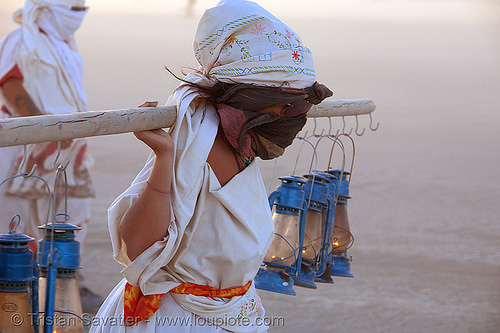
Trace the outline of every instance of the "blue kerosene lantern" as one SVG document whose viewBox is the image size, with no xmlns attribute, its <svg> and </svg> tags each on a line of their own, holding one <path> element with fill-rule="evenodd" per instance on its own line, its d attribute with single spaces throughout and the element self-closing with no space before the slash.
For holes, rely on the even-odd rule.
<svg viewBox="0 0 500 333">
<path fill-rule="evenodd" d="M 327 178 L 331 181 L 326 183 L 328 190 L 328 194 L 329 198 L 334 202 L 330 207 L 329 221 L 327 222 L 331 224 L 330 243 L 334 238 L 333 226 L 334 220 L 337 194 L 338 190 L 337 184 L 338 184 L 336 175 L 331 174 L 326 172 L 317 172 L 316 174 Z M 315 277 L 315 282 L 328 283 L 334 283 L 332 276 L 332 271 L 333 263 L 332 261 L 331 250 L 328 255 L 327 263 L 326 268 L 323 274 Z"/>
<path fill-rule="evenodd" d="M 44 306 L 45 311 L 44 332 L 51 333 L 55 330 L 58 332 L 83 332 L 83 324 L 81 319 L 83 313 L 76 275 L 76 269 L 82 268 L 79 263 L 80 259 L 80 246 L 79 242 L 75 240 L 75 231 L 82 229 L 70 223 L 54 221 L 38 228 L 44 229 L 44 239 L 39 242 L 39 256 L 41 270 L 39 283 L 40 287 L 40 306 Z"/>
<path fill-rule="evenodd" d="M 328 251 L 330 243 L 330 237 L 332 225 L 330 215 L 333 211 L 333 201 L 328 194 L 328 188 L 326 184 L 330 182 L 330 178 L 317 174 L 308 174 L 304 176 L 307 180 L 304 186 L 305 199 L 307 203 L 307 207 L 303 238 L 302 253 L 302 261 L 300 269 L 295 280 L 296 285 L 309 288 L 318 288 L 314 282 L 315 277 L 323 274 L 326 268 L 328 259 Z"/>
<path fill-rule="evenodd" d="M 275 234 L 273 241 L 264 259 L 265 268 L 260 268 L 254 280 L 256 288 L 291 295 L 297 295 L 293 289 L 294 280 L 301 263 L 302 257 L 301 253 L 305 221 L 305 209 L 306 205 L 304 192 L 302 188 L 305 182 L 301 177 L 292 176 L 279 178 L 282 184 L 269 197 L 269 201 L 273 214 Z"/>
<path fill-rule="evenodd" d="M 20 221 L 19 215 L 17 215 L 11 220 L 8 233 L 0 234 L 0 332 L 38 332 L 37 322 L 38 318 L 38 266 L 33 257 L 33 252 L 28 248 L 28 243 L 36 239 L 23 234 L 15 232 Z M 15 229 L 13 226 L 17 216 L 17 223 Z"/>
<path fill-rule="evenodd" d="M 354 277 L 350 270 L 352 260 L 353 259 L 347 256 L 347 250 L 353 245 L 353 237 L 350 231 L 347 209 L 347 200 L 351 198 L 349 195 L 349 181 L 347 178 L 350 174 L 349 172 L 338 169 L 331 169 L 327 172 L 338 178 L 334 182 L 340 187 L 336 205 L 334 224 L 332 243 L 331 260 L 333 266 L 332 271 L 332 276 L 350 277 Z"/>
</svg>

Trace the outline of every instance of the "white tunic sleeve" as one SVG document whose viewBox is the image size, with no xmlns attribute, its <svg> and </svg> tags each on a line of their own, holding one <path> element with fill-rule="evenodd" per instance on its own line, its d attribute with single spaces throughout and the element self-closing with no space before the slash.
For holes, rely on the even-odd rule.
<svg viewBox="0 0 500 333">
<path fill-rule="evenodd" d="M 164 293 L 183 282 L 171 278 L 165 279 L 165 271 L 159 270 L 168 264 L 180 244 L 180 237 L 184 232 L 193 214 L 203 179 L 204 167 L 217 132 L 219 121 L 213 108 L 193 99 L 198 95 L 190 88 L 181 86 L 167 104 L 176 102 L 178 112 L 176 122 L 170 131 L 175 147 L 173 179 L 171 199 L 172 216 L 168 230 L 168 236 L 161 241 L 157 242 L 147 249 L 132 262 L 126 255 L 127 251 L 120 233 L 120 226 L 124 216 L 130 207 L 144 189 L 154 163 L 154 156 L 151 156 L 145 166 L 128 189 L 113 202 L 108 211 L 108 221 L 114 254 L 116 260 L 127 267 L 123 271 L 123 275 L 132 285 L 139 286 L 144 294 Z"/>
</svg>

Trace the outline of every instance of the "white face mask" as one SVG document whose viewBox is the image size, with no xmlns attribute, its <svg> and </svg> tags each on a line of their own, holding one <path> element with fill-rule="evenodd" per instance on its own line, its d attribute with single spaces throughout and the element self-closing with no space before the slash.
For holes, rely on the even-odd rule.
<svg viewBox="0 0 500 333">
<path fill-rule="evenodd" d="M 46 33 L 56 38 L 64 41 L 68 41 L 72 39 L 75 31 L 79 28 L 87 11 L 88 10 L 75 11 L 70 9 L 72 7 L 62 6 L 49 6 L 42 9 L 38 17 L 37 22 L 38 26 Z"/>
</svg>

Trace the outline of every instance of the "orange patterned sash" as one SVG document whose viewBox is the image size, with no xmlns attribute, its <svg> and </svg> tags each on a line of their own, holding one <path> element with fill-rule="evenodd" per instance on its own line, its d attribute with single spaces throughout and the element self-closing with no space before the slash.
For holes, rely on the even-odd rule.
<svg viewBox="0 0 500 333">
<path fill-rule="evenodd" d="M 124 294 L 124 319 L 126 325 L 131 326 L 150 316 L 156 312 L 159 308 L 161 299 L 165 294 L 161 294 L 143 295 L 139 287 L 136 287 L 126 283 Z M 229 298 L 243 295 L 247 292 L 251 285 L 251 280 L 244 286 L 237 287 L 230 289 L 222 290 L 207 286 L 190 283 L 184 283 L 171 290 L 171 292 L 182 294 L 191 294 L 196 296 L 215 297 L 220 297 Z"/>
</svg>

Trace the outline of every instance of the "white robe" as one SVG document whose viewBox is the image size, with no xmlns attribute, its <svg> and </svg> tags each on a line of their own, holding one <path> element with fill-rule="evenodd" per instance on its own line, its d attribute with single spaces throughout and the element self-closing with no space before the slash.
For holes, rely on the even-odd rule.
<svg viewBox="0 0 500 333">
<path fill-rule="evenodd" d="M 182 85 L 176 92 L 170 102 L 177 104 L 178 112 L 176 123 L 170 133 L 176 147 L 175 151 L 172 202 L 172 216 L 168 230 L 168 236 L 154 244 L 132 262 L 127 256 L 125 246 L 119 232 L 120 224 L 127 210 L 143 190 L 154 163 L 154 157 L 150 158 L 129 189 L 117 198 L 109 210 L 109 224 L 111 239 L 116 260 L 128 267 L 123 270 L 124 278 L 132 285 L 139 286 L 144 294 L 165 293 L 184 282 L 205 285 L 221 289 L 227 289 L 245 285 L 254 278 L 271 243 L 274 229 L 266 192 L 256 160 L 222 187 L 206 161 L 217 132 L 219 120 L 213 107 L 208 106 L 196 99 L 197 95 L 191 88 Z M 164 332 L 172 330 L 157 322 L 177 315 L 198 323 L 200 319 L 223 324 L 220 328 L 208 324 L 197 326 L 176 325 L 175 332 L 217 332 L 222 329 L 237 332 L 266 332 L 267 327 L 261 323 L 264 311 L 253 285 L 245 295 L 226 299 L 168 293 L 162 300 L 159 310 L 147 321 L 141 321 L 135 329 L 139 332 Z M 95 322 L 102 324 L 111 318 L 123 318 L 123 300 L 124 280 L 111 293 L 99 311 Z M 90 332 L 134 332 L 134 328 L 126 328 L 122 325 L 94 326 Z M 231 325 L 236 318 L 243 318 L 254 325 Z M 189 80 L 203 79 L 192 75 Z"/>
</svg>

